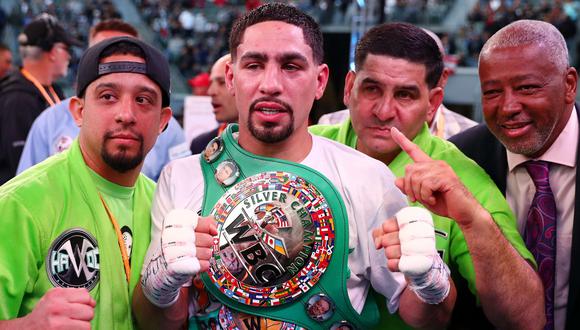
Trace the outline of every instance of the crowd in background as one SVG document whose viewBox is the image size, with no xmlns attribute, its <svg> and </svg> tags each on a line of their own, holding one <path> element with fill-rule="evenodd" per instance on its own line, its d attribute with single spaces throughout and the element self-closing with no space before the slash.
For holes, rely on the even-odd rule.
<svg viewBox="0 0 580 330">
<path fill-rule="evenodd" d="M 260 5 L 260 0 L 132 0 L 146 24 L 153 32 L 160 49 L 164 51 L 171 64 L 176 66 L 186 79 L 193 77 L 200 73 L 208 71 L 213 62 L 228 52 L 228 33 L 235 19 L 243 13 Z M 51 1 L 25 0 L 8 12 L 3 12 L 0 8 L 0 37 L 3 24 L 11 24 L 18 31 L 35 16 L 42 12 L 46 12 L 55 16 L 80 40 L 85 41 L 90 26 L 101 20 L 121 17 L 118 8 L 109 0 L 93 0 Z M 454 1 L 448 0 L 384 0 L 384 20 L 403 21 L 418 24 L 440 24 Z M 345 30 L 349 29 L 360 2 L 348 0 L 291 0 L 294 5 L 311 15 L 323 26 L 339 26 Z M 73 63 L 78 62 L 79 53 L 75 53 L 71 62 L 71 73 L 67 78 L 67 83 L 72 83 L 76 68 Z M 379 10 L 375 7 L 376 17 Z"/>
<path fill-rule="evenodd" d="M 227 52 L 227 34 L 233 21 L 240 13 L 241 7 L 236 4 L 228 4 L 218 1 L 209 5 L 202 0 L 194 1 L 187 1 L 165 0 L 160 1 L 134 0 L 148 25 L 152 28 L 171 63 L 175 64 L 187 78 L 209 70 L 209 66 L 218 58 Z"/>
<path fill-rule="evenodd" d="M 248 10 L 260 5 L 260 0 L 132 0 L 146 24 L 153 32 L 157 43 L 169 60 L 187 80 L 201 73 L 208 72 L 212 63 L 228 52 L 228 33 L 235 19 Z M 476 67 L 480 50 L 487 39 L 495 32 L 513 21 L 521 19 L 537 19 L 549 22 L 556 26 L 566 39 L 570 51 L 571 63 L 576 64 L 576 42 L 579 2 L 570 0 L 547 1 L 531 0 L 478 0 L 465 19 L 466 24 L 454 32 L 435 28 L 442 41 L 450 61 L 459 66 Z M 4 35 L 5 26 L 12 25 L 18 31 L 40 12 L 46 12 L 57 17 L 76 38 L 85 42 L 90 26 L 101 20 L 122 17 L 111 0 L 87 0 L 57 1 L 24 0 L 7 12 L 0 7 L 0 36 Z M 433 27 L 441 24 L 454 2 L 447 0 L 385 0 L 382 18 L 387 21 L 401 21 Z M 357 8 L 362 2 L 347 0 L 291 0 L 293 4 L 317 19 L 322 26 L 339 26 L 349 29 Z M 72 85 L 81 50 L 73 48 L 70 73 L 64 80 L 64 85 Z M 377 20 L 380 11 L 375 8 Z M 14 63 L 19 63 L 17 56 Z"/>
<path fill-rule="evenodd" d="M 24 0 L 20 2 L 9 11 L 6 11 L 0 8 L 0 37 L 4 36 L 4 42 L 8 45 L 12 45 L 14 49 L 15 54 L 17 54 L 17 43 L 15 38 L 20 31 L 35 17 L 41 13 L 48 13 L 58 18 L 59 22 L 77 39 L 81 41 L 86 45 L 90 27 L 102 20 L 113 18 L 121 18 L 121 14 L 110 0 L 80 0 L 60 1 Z M 77 71 L 77 65 L 83 49 L 79 48 L 71 48 L 71 60 L 69 74 L 62 81 L 63 85 L 68 86 L 72 85 Z M 12 26 L 17 34 L 14 35 L 6 35 L 1 28 L 9 25 Z M 20 63 L 17 56 L 15 63 Z"/>
<path fill-rule="evenodd" d="M 480 50 L 489 37 L 503 27 L 517 20 L 524 19 L 542 20 L 553 24 L 565 38 L 572 57 L 576 52 L 575 36 L 577 31 L 578 1 L 569 0 L 565 1 L 537 1 L 515 0 L 505 0 L 499 1 L 479 0 L 470 11 L 467 17 L 467 24 L 457 31 L 444 33 L 442 40 L 449 54 L 455 54 L 458 59 L 458 65 L 463 66 L 476 67 Z M 572 58 L 572 63 L 576 64 Z"/>
</svg>

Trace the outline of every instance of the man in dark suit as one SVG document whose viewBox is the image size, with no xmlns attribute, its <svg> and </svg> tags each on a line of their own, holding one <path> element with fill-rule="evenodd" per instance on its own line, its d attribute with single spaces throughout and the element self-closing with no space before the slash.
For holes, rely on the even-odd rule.
<svg viewBox="0 0 580 330">
<path fill-rule="evenodd" d="M 574 104 L 578 79 L 576 70 L 568 65 L 568 53 L 564 39 L 555 27 L 545 22 L 524 20 L 511 23 L 491 37 L 481 51 L 479 61 L 479 74 L 481 83 L 483 112 L 487 126 L 482 124 L 455 136 L 450 140 L 488 172 L 497 185 L 504 193 L 518 220 L 518 227 L 528 246 L 538 261 L 540 275 L 544 281 L 547 321 L 546 329 L 580 329 L 580 323 L 580 255 L 580 213 L 575 211 L 580 202 L 578 163 L 580 155 L 578 150 L 579 132 L 579 113 Z M 534 168 L 545 168 L 540 180 Z M 540 195 L 545 198 L 539 202 Z"/>
<path fill-rule="evenodd" d="M 227 89 L 225 83 L 225 71 L 226 65 L 230 60 L 230 55 L 226 54 L 215 62 L 211 70 L 210 77 L 210 85 L 208 90 L 208 94 L 211 98 L 212 105 L 214 109 L 213 111 L 216 119 L 220 124 L 216 129 L 203 133 L 193 139 L 190 146 L 192 154 L 198 154 L 202 152 L 210 141 L 221 133 L 229 123 L 236 123 L 238 119 L 238 112 L 235 103 L 234 97 Z"/>
</svg>

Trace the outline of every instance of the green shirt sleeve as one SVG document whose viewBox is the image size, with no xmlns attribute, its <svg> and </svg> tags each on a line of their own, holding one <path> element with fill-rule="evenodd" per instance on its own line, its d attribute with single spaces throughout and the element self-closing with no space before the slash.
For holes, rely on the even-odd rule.
<svg viewBox="0 0 580 330">
<path fill-rule="evenodd" d="M 0 276 L 0 320 L 13 319 L 22 315 L 22 311 L 28 310 L 38 301 L 25 300 L 24 297 L 33 291 L 38 275 L 38 269 L 43 263 L 41 249 L 41 237 L 39 229 L 33 217 L 17 198 L 8 196 L 8 193 L 3 193 L 0 197 L 0 229 Z M 24 301 L 32 306 L 23 306 Z"/>
<path fill-rule="evenodd" d="M 452 149 L 446 149 L 440 153 L 434 154 L 433 158 L 446 160 L 463 183 L 476 199 L 490 214 L 503 235 L 522 257 L 536 268 L 536 263 L 532 255 L 526 248 L 522 238 L 517 230 L 517 226 L 516 219 L 509 205 L 502 194 L 488 175 L 476 164 L 457 150 Z M 456 230 L 451 230 L 449 250 L 452 260 L 449 261 L 456 265 L 457 269 L 468 282 L 469 287 L 472 292 L 476 294 L 475 279 L 475 272 L 473 266 L 473 262 L 463 235 L 456 224 Z M 494 242 L 489 242 L 489 244 L 494 244 Z"/>
</svg>

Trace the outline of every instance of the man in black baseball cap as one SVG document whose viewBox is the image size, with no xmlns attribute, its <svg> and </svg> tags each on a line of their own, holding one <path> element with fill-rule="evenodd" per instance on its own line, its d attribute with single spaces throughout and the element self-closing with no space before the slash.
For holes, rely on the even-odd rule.
<svg viewBox="0 0 580 330">
<path fill-rule="evenodd" d="M 140 172 L 144 158 L 171 117 L 169 105 L 169 70 L 167 61 L 160 52 L 143 42 L 129 36 L 104 40 L 85 51 L 79 65 L 77 97 L 71 98 L 69 110 L 81 131 L 69 149 L 27 170 L 0 187 L 0 243 L 0 267 L 4 284 L 0 288 L 0 308 L 0 328 L 36 328 L 36 324 L 52 324 L 56 327 L 107 329 L 134 329 L 130 302 L 150 239 L 151 228 L 150 209 L 155 184 Z M 14 249 L 16 242 L 29 248 Z"/>
<path fill-rule="evenodd" d="M 60 102 L 64 97 L 62 90 L 54 82 L 58 79 L 66 76 L 71 57 L 69 51 L 70 46 L 81 46 L 80 42 L 67 32 L 65 28 L 51 15 L 45 13 L 38 16 L 27 25 L 18 37 L 20 56 L 22 60 L 22 66 L 19 70 L 15 70 L 0 82 L 0 137 L 0 185 L 15 175 L 17 167 L 28 132 L 35 118 L 45 109 Z"/>
<path fill-rule="evenodd" d="M 76 123 L 80 127 L 79 142 L 83 154 L 95 153 L 89 158 L 101 157 L 105 167 L 126 177 L 131 172 L 135 179 L 139 173 L 144 158 L 154 144 L 159 134 L 171 117 L 171 111 L 169 107 L 170 79 L 168 62 L 161 52 L 142 41 L 131 37 L 116 37 L 101 42 L 87 49 L 80 59 L 77 80 L 77 96 L 71 99 L 70 110 Z M 133 144 L 115 140 L 116 131 L 122 132 L 122 139 L 135 140 Z M 139 121 L 140 117 L 152 116 L 152 112 L 154 118 Z M 153 126 L 157 122 L 162 123 L 160 130 Z M 87 113 L 87 109 L 98 109 Z M 122 82 L 115 77 L 123 77 Z M 125 93 L 129 99 L 122 98 Z M 122 124 L 116 129 L 115 124 Z M 149 112 L 144 114 L 145 109 Z"/>
<path fill-rule="evenodd" d="M 37 46 L 46 51 L 50 51 L 54 45 L 59 42 L 66 44 L 68 46 L 82 46 L 81 42 L 73 37 L 58 21 L 55 17 L 46 13 L 45 13 L 38 16 L 26 26 L 18 38 L 19 44 L 22 46 Z"/>
<path fill-rule="evenodd" d="M 82 98 L 87 87 L 94 81 L 100 77 L 111 73 L 122 72 L 128 72 L 137 73 L 145 75 L 158 85 L 163 96 L 162 103 L 163 108 L 169 106 L 170 88 L 170 79 L 168 63 L 166 59 L 161 52 L 142 41 L 135 38 L 123 37 L 116 37 L 101 42 L 86 50 L 80 61 L 77 79 L 77 96 Z M 128 48 L 134 48 L 134 52 L 139 52 L 144 62 L 118 61 L 104 63 L 100 60 L 108 55 L 110 47 L 116 44 L 126 44 Z"/>
</svg>

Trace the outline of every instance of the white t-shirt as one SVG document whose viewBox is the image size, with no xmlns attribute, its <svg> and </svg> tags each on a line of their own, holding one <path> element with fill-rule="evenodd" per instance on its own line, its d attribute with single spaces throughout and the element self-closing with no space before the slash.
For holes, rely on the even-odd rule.
<svg viewBox="0 0 580 330">
<path fill-rule="evenodd" d="M 395 312 L 399 305 L 399 296 L 407 284 L 402 273 L 393 273 L 388 270 L 384 250 L 376 250 L 372 237 L 372 230 L 379 227 L 385 220 L 393 216 L 400 209 L 407 205 L 405 198 L 394 184 L 395 177 L 384 164 L 353 149 L 325 138 L 314 136 L 312 150 L 301 163 L 315 169 L 325 175 L 334 185 L 343 198 L 349 219 L 349 247 L 352 251 L 347 259 L 351 275 L 347 282 L 347 289 L 350 300 L 354 309 L 360 312 L 363 308 L 370 285 L 388 299 L 387 306 L 391 312 Z M 149 253 L 158 249 L 160 242 L 160 232 L 165 215 L 173 209 L 188 209 L 197 212 L 201 209 L 204 189 L 204 182 L 198 155 L 175 160 L 165 167 L 160 176 L 152 207 L 152 240 L 146 260 L 149 259 Z"/>
</svg>

